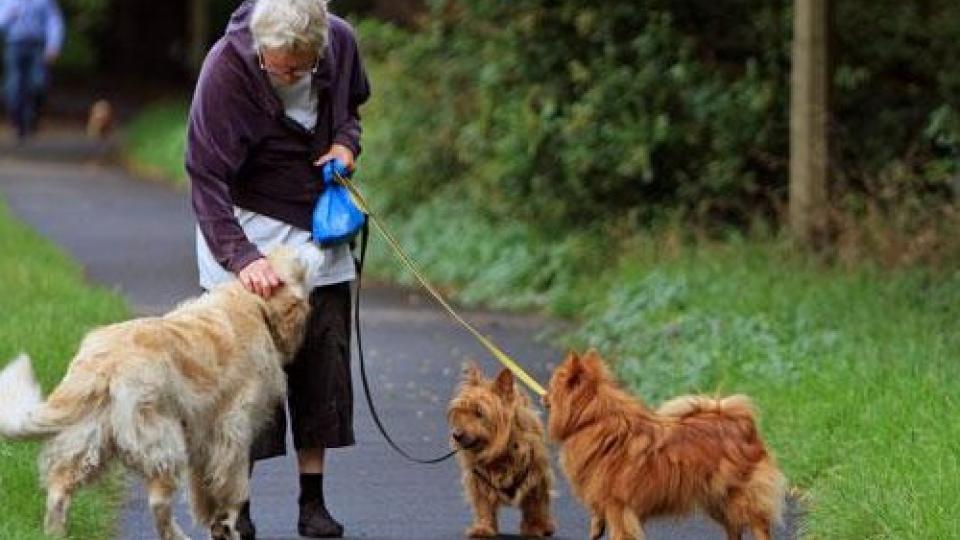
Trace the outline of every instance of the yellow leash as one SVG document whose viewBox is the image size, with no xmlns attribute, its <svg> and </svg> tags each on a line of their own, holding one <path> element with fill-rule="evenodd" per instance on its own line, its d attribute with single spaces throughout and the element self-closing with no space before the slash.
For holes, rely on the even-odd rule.
<svg viewBox="0 0 960 540">
<path fill-rule="evenodd" d="M 545 389 L 520 367 L 518 363 L 509 356 L 456 312 L 436 289 L 428 281 L 418 269 L 415 263 L 404 251 L 397 240 L 383 225 L 377 216 L 372 211 L 366 200 L 356 187 L 346 178 L 337 173 L 336 180 L 348 190 L 359 208 L 368 215 L 375 228 L 388 243 L 401 261 L 413 274 L 419 282 L 431 295 L 453 318 L 473 335 L 488 351 L 536 394 L 542 396 L 546 394 Z"/>
</svg>

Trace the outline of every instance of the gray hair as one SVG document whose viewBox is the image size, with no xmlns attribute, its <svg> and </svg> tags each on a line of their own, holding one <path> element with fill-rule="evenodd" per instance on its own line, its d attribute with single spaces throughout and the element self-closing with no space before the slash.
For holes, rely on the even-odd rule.
<svg viewBox="0 0 960 540">
<path fill-rule="evenodd" d="M 300 51 L 305 50 L 322 51 L 326 48 L 329 23 L 327 9 L 327 0 L 257 0 L 253 10 L 250 26 L 255 45 L 259 48 Z"/>
</svg>

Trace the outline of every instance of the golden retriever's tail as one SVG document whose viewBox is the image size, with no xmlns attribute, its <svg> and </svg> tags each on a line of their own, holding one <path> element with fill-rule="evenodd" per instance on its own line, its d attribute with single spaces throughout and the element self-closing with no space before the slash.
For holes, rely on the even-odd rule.
<svg viewBox="0 0 960 540">
<path fill-rule="evenodd" d="M 40 387 L 35 378 L 29 357 L 25 354 L 21 354 L 0 372 L 0 436 L 7 438 L 24 438 L 29 417 L 42 405 L 42 396 Z"/>
<path fill-rule="evenodd" d="M 0 371 L 0 438 L 13 439 L 31 439 L 44 438 L 56 434 L 97 408 L 101 400 L 97 398 L 105 394 L 94 386 L 79 380 L 73 383 L 61 384 L 49 401 L 44 403 L 40 386 L 35 377 L 29 356 L 22 354 Z"/>
</svg>

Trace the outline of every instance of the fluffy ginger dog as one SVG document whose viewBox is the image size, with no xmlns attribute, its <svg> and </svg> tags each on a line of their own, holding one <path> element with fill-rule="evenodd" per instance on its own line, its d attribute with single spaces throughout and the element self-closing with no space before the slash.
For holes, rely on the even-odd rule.
<svg viewBox="0 0 960 540">
<path fill-rule="evenodd" d="M 582 358 L 571 352 L 551 377 L 547 397 L 549 436 L 561 444 L 561 465 L 576 494 L 592 514 L 590 539 L 600 538 L 608 527 L 611 540 L 645 539 L 643 524 L 648 518 L 661 515 L 682 515 L 698 508 L 724 526 L 728 539 L 739 539 L 747 526 L 757 540 L 770 540 L 772 524 L 780 521 L 786 481 L 759 436 L 750 399 L 741 395 L 718 399 L 702 396 L 681 396 L 666 403 L 655 412 L 618 387 L 598 353 L 590 351 Z"/>
<path fill-rule="evenodd" d="M 512 373 L 504 368 L 495 380 L 485 379 L 477 367 L 471 364 L 465 370 L 462 382 L 448 409 L 448 419 L 451 430 L 451 444 L 456 449 L 467 499 L 474 511 L 474 523 L 465 531 L 469 537 L 493 537 L 498 535 L 497 509 L 504 504 L 519 507 L 522 513 L 521 532 L 522 536 L 551 536 L 555 529 L 550 508 L 550 492 L 553 481 L 543 426 L 527 395 L 515 386 Z"/>
<path fill-rule="evenodd" d="M 39 461 L 42 482 L 48 493 L 44 530 L 51 535 L 65 535 L 67 511 L 74 489 L 95 477 L 113 457 L 144 476 L 157 531 L 162 540 L 188 539 L 172 518 L 171 500 L 183 473 L 188 473 L 192 511 L 198 522 L 211 528 L 215 539 L 239 539 L 234 524 L 241 503 L 248 498 L 248 455 L 254 433 L 269 419 L 287 387 L 283 368 L 302 343 L 309 307 L 304 284 L 304 269 L 291 250 L 280 249 L 267 256 L 284 283 L 267 301 L 247 291 L 236 280 L 177 307 L 165 316 L 140 318 L 92 330 L 84 339 L 64 378 L 44 402 L 27 357 L 23 355 L 0 372 L 0 436 L 10 439 L 46 439 Z"/>
</svg>

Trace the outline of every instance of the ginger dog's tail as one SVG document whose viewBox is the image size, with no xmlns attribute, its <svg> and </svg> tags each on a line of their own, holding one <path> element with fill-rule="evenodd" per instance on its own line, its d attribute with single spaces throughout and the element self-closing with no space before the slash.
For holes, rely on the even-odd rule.
<svg viewBox="0 0 960 540">
<path fill-rule="evenodd" d="M 752 421 L 755 416 L 755 410 L 752 400 L 746 395 L 738 394 L 722 398 L 717 398 L 701 395 L 691 395 L 679 396 L 664 403 L 657 409 L 657 413 L 665 416 L 684 417 L 703 412 L 721 412 L 732 417 L 748 418 Z"/>
</svg>

